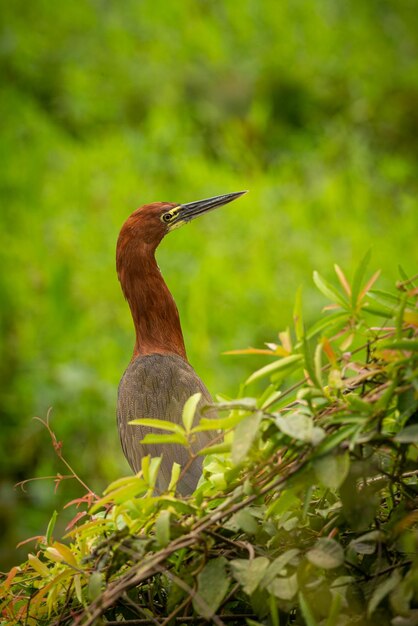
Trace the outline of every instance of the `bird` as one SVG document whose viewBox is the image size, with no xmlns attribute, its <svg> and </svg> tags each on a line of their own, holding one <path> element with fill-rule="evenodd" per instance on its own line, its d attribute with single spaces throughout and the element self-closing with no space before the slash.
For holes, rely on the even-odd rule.
<svg viewBox="0 0 418 626">
<path fill-rule="evenodd" d="M 213 437 L 206 432 L 197 433 L 191 446 L 192 456 L 184 446 L 177 444 L 142 444 L 141 441 L 147 433 L 161 431 L 128 423 L 137 418 L 152 418 L 181 424 L 183 406 L 191 395 L 200 392 L 201 396 L 195 418 L 195 424 L 201 415 L 202 406 L 212 402 L 211 395 L 188 361 L 177 306 L 163 278 L 155 257 L 156 249 L 167 234 L 200 216 L 242 196 L 247 191 L 239 191 L 184 204 L 168 202 L 153 202 L 136 209 L 123 224 L 117 241 L 116 252 L 116 270 L 123 294 L 129 305 L 135 330 L 135 342 L 132 357 L 118 387 L 117 412 L 117 422 L 122 449 L 134 473 L 141 471 L 141 459 L 147 455 L 162 457 L 155 488 L 160 493 L 167 489 L 171 476 L 172 465 L 176 461 L 182 469 L 177 487 L 178 494 L 187 495 L 194 491 L 202 472 L 202 459 L 195 454 L 210 443 Z"/>
</svg>

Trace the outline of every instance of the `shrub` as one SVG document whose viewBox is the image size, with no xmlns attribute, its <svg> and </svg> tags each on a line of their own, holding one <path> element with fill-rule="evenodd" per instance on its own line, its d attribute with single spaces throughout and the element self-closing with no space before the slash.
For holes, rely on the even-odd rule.
<svg viewBox="0 0 418 626">
<path fill-rule="evenodd" d="M 197 623 L 206 620 L 216 624 L 343 626 L 347 624 L 409 626 L 417 623 L 418 579 L 417 541 L 418 341 L 417 287 L 404 275 L 392 294 L 373 289 L 379 273 L 366 280 L 367 254 L 350 284 L 339 266 L 335 267 L 339 288 L 314 273 L 315 285 L 333 303 L 325 307 L 323 316 L 310 328 L 304 328 L 300 292 L 293 312 L 293 329 L 280 332 L 278 343 L 268 343 L 266 349 L 246 349 L 242 353 L 261 353 L 271 360 L 247 379 L 237 400 L 217 399 L 218 419 L 202 419 L 197 427 L 192 427 L 196 397 L 185 403 L 183 422 L 165 441 L 183 439 L 187 446 L 198 429 L 214 431 L 213 445 L 205 450 L 204 474 L 195 492 L 187 499 L 175 495 L 181 468 L 174 465 L 168 492 L 156 495 L 154 489 L 160 459 L 143 458 L 141 473 L 112 482 L 100 499 L 89 490 L 74 504 L 79 508 L 62 541 L 54 539 L 55 514 L 44 537 L 36 538 L 36 548 L 21 566 L 12 568 L 2 582 L 2 624 L 116 624 L 130 619 L 130 624 Z M 255 398 L 249 395 L 255 384 L 261 390 Z"/>
</svg>

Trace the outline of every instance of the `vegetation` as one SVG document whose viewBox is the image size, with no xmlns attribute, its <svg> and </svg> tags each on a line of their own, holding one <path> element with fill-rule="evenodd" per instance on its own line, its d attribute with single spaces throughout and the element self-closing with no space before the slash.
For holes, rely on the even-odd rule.
<svg viewBox="0 0 418 626">
<path fill-rule="evenodd" d="M 255 352 L 275 358 L 248 378 L 237 400 L 218 399 L 219 418 L 192 423 L 198 398 L 194 396 L 184 406 L 182 426 L 169 426 L 154 419 L 151 425 L 167 430 L 167 435 L 146 435 L 149 441 L 163 437 L 188 444 L 198 429 L 214 431 L 213 445 L 204 451 L 204 476 L 190 499 L 175 495 L 180 468 L 175 466 L 167 493 L 153 493 L 160 459 L 144 458 L 141 473 L 114 481 L 99 499 L 89 488 L 83 497 L 66 505 L 78 509 L 63 539 L 56 539 L 55 516 L 23 565 L 12 568 L 2 583 L 2 624 L 48 625 L 116 623 L 128 619 L 130 624 L 188 624 L 208 620 L 215 624 L 338 626 L 356 625 L 409 626 L 417 623 L 418 583 L 417 471 L 418 413 L 418 287 L 403 274 L 394 293 L 375 289 L 379 271 L 366 280 L 367 254 L 350 284 L 340 267 L 335 266 L 339 287 L 315 273 L 313 282 L 332 304 L 326 305 L 323 316 L 310 326 L 304 325 L 300 291 L 296 299 L 292 328 L 279 333 L 280 343 L 267 343 L 267 349 L 240 351 L 251 354 Z M 262 391 L 256 398 L 248 395 L 255 381 L 261 382 Z M 62 449 L 50 431 L 59 456 Z"/>
</svg>

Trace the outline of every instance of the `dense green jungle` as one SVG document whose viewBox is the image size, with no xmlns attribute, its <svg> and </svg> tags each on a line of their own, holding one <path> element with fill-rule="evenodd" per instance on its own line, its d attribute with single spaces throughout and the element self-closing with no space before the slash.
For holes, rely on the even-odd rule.
<svg viewBox="0 0 418 626">
<path fill-rule="evenodd" d="M 274 354 L 224 354 L 229 351 L 250 347 L 263 349 L 292 323 L 295 295 L 301 285 L 305 323 L 314 323 L 325 303 L 312 278 L 314 270 L 334 282 L 334 262 L 351 278 L 367 251 L 371 248 L 370 272 L 383 271 L 375 287 L 384 290 L 417 272 L 418 50 L 416 6 L 412 0 L 346 1 L 271 0 L 154 2 L 90 0 L 64 4 L 43 0 L 0 2 L 1 147 L 0 160 L 0 296 L 1 526 L 0 569 L 4 571 L 23 560 L 31 547 L 15 545 L 33 535 L 43 535 L 54 510 L 81 494 L 77 481 L 55 478 L 68 472 L 59 462 L 46 427 L 33 417 L 48 419 L 72 468 L 96 492 L 130 472 L 120 448 L 115 419 L 117 384 L 131 357 L 134 337 L 131 317 L 115 274 L 115 243 L 122 223 L 137 206 L 153 201 L 186 202 L 246 188 L 250 192 L 241 199 L 169 235 L 158 250 L 159 266 L 178 304 L 189 359 L 214 396 L 234 399 L 250 373 L 274 361 Z M 253 380 L 245 394 L 257 396 L 263 392 L 262 380 Z M 73 512 L 61 513 L 56 526 L 63 531 Z"/>
</svg>

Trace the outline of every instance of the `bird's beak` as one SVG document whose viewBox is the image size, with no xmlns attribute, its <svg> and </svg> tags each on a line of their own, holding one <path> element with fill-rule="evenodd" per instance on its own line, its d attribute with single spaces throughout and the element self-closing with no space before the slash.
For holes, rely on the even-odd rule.
<svg viewBox="0 0 418 626">
<path fill-rule="evenodd" d="M 163 220 L 167 223 L 169 230 L 173 230 L 203 214 L 228 203 L 238 198 L 248 191 L 241 191 L 217 196 L 202 200 L 196 201 L 190 203 L 179 205 L 170 210 L 163 215 Z"/>
</svg>

